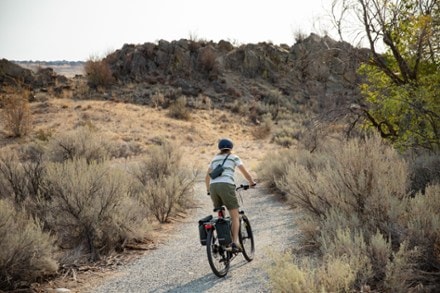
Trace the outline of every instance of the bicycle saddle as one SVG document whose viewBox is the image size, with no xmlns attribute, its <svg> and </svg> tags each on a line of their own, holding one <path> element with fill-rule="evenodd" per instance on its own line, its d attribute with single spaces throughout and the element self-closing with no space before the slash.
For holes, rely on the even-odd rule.
<svg viewBox="0 0 440 293">
<path fill-rule="evenodd" d="M 225 209 L 225 207 L 223 206 L 215 208 L 214 208 L 213 212 L 217 212 L 221 210 L 222 211 L 226 210 Z"/>
</svg>

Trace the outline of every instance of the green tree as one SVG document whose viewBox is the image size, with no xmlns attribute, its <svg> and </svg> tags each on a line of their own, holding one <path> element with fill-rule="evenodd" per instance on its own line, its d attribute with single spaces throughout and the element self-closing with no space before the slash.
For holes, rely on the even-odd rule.
<svg viewBox="0 0 440 293">
<path fill-rule="evenodd" d="M 410 147 L 420 147 L 432 150 L 439 150 L 440 146 L 440 49 L 439 45 L 440 35 L 440 13 L 439 0 L 362 0 L 344 1 L 340 0 L 344 8 L 353 10 L 361 22 L 371 51 L 371 57 L 369 62 L 361 66 L 360 71 L 365 77 L 365 81 L 361 86 L 362 92 L 366 99 L 366 106 L 359 109 L 356 113 L 364 116 L 367 127 L 373 127 L 385 138 L 392 140 L 397 147 L 404 149 Z M 378 49 L 382 43 L 385 48 L 385 54 L 380 54 Z"/>
</svg>

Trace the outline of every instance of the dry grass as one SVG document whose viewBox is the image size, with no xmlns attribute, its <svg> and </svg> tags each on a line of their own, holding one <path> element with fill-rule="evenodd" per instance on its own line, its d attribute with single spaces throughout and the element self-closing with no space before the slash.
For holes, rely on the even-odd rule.
<svg viewBox="0 0 440 293">
<path fill-rule="evenodd" d="M 237 153 L 246 161 L 255 167 L 266 151 L 277 148 L 264 140 L 254 144 L 253 130 L 255 126 L 251 125 L 246 117 L 215 109 L 194 111 L 191 115 L 191 121 L 171 119 L 167 116 L 167 111 L 144 106 L 106 101 L 75 100 L 67 99 L 49 99 L 45 101 L 30 103 L 33 120 L 33 126 L 28 136 L 23 142 L 38 141 L 40 137 L 45 139 L 63 134 L 82 126 L 92 127 L 118 145 L 122 145 L 127 155 L 122 157 L 134 157 L 146 152 L 149 147 L 156 144 L 157 140 L 162 138 L 179 143 L 183 149 L 184 159 L 190 162 L 199 162 L 204 169 L 206 164 L 216 152 L 216 144 L 218 139 L 222 137 L 230 137 L 235 143 Z M 16 145 L 20 142 L 0 135 L 0 147 L 8 145 Z M 4 110 L 0 108 L 0 115 Z"/>
</svg>

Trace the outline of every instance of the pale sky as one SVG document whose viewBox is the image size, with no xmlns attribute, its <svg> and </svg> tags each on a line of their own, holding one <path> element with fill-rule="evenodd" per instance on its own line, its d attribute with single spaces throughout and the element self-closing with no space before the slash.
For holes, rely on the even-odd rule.
<svg viewBox="0 0 440 293">
<path fill-rule="evenodd" d="M 102 57 L 112 51 L 119 49 L 125 44 L 140 44 L 162 40 L 197 39 L 217 42 L 223 39 L 238 44 L 269 42 L 277 45 L 282 43 L 292 46 L 295 42 L 294 35 L 299 31 L 306 35 L 314 32 L 323 35 L 325 31 L 331 33 L 328 18 L 331 0 L 224 0 L 218 1 L 198 0 L 45 0 L 0 0 L 0 58 L 11 60 L 53 61 L 57 60 L 84 61 L 92 57 Z"/>
</svg>

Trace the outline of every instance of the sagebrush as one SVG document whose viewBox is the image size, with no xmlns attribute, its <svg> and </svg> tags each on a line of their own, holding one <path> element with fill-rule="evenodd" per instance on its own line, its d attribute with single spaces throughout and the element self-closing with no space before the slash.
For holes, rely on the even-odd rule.
<svg viewBox="0 0 440 293">
<path fill-rule="evenodd" d="M 32 117 L 30 109 L 29 101 L 30 91 L 22 89 L 18 91 L 7 92 L 0 97 L 0 102 L 3 106 L 2 119 L 4 125 L 3 126 L 10 135 L 14 137 L 22 137 L 26 135 L 30 132 L 31 128 L 31 122 Z"/>
<path fill-rule="evenodd" d="M 90 163 L 83 159 L 75 159 L 61 163 L 52 163 L 48 165 L 44 182 L 44 192 L 49 199 L 42 206 L 45 212 L 45 220 L 51 231 L 55 231 L 60 245 L 67 248 L 74 248 L 81 247 L 85 253 L 89 254 L 91 260 L 97 260 L 101 255 L 122 247 L 127 240 L 142 236 L 139 229 L 142 227 L 145 216 L 136 198 L 130 195 L 129 190 L 130 179 L 127 174 L 116 168 L 112 168 L 107 162 L 98 163 L 94 162 Z"/>
<path fill-rule="evenodd" d="M 410 170 L 407 162 L 390 146 L 378 137 L 361 139 L 341 140 L 327 140 L 323 146 L 314 152 L 300 150 L 290 150 L 271 156 L 271 163 L 265 160 L 262 174 L 268 179 L 270 184 L 282 192 L 289 204 L 301 210 L 302 218 L 298 224 L 303 232 L 301 243 L 303 247 L 314 247 L 319 254 L 319 263 L 313 267 L 299 265 L 298 270 L 314 282 L 314 287 L 325 292 L 349 292 L 366 288 L 381 291 L 406 292 L 417 287 L 427 291 L 434 291 L 438 289 L 440 260 L 439 242 L 440 236 L 440 198 L 440 185 L 435 183 L 427 186 L 423 192 L 412 193 Z M 332 276 L 325 280 L 325 273 L 331 267 L 333 271 Z M 282 281 L 288 283 L 297 281 L 287 277 Z"/>
<path fill-rule="evenodd" d="M 53 243 L 54 239 L 46 232 L 44 232 L 39 222 L 27 214 L 25 210 L 17 209 L 13 203 L 6 199 L 0 199 L 0 233 L 1 237 L 0 244 L 0 290 L 11 290 L 29 286 L 32 283 L 45 276 L 55 274 L 58 269 L 58 265 L 54 257 L 54 248 Z"/>
<path fill-rule="evenodd" d="M 197 174 L 190 168 L 185 167 L 182 159 L 182 155 L 176 145 L 165 140 L 162 144 L 151 147 L 147 156 L 133 169 L 133 173 L 138 183 L 138 189 L 141 195 L 141 200 L 159 222 L 163 223 L 168 221 L 170 217 L 189 208 L 193 202 L 192 193 Z"/>
</svg>

